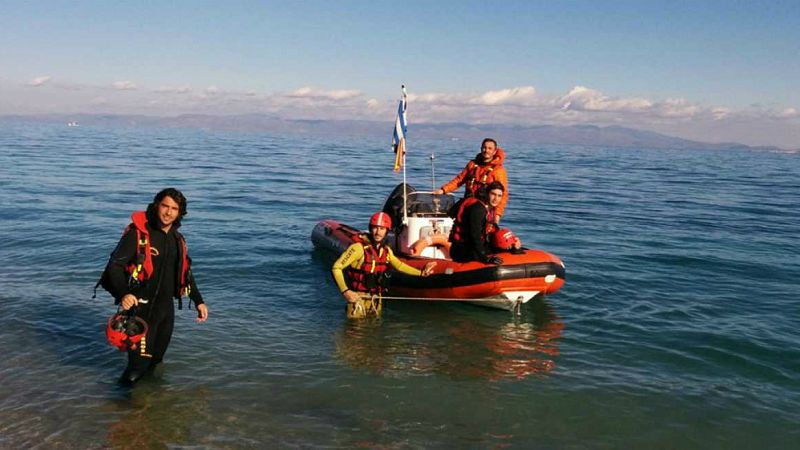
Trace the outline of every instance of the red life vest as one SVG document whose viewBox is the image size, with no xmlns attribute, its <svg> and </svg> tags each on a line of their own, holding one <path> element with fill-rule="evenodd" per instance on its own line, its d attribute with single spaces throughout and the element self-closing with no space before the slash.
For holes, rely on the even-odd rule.
<svg viewBox="0 0 800 450">
<path fill-rule="evenodd" d="M 361 244 L 363 248 L 364 258 L 362 266 L 356 269 L 351 267 L 347 269 L 348 276 L 350 280 L 352 290 L 372 294 L 380 293 L 385 289 L 381 286 L 382 276 L 388 269 L 388 262 L 389 250 L 385 245 L 380 245 L 376 248 L 371 242 L 367 236 L 359 236 L 355 238 L 355 242 Z"/>
<path fill-rule="evenodd" d="M 149 232 L 146 226 L 147 220 L 145 211 L 137 211 L 132 214 L 132 223 L 128 225 L 123 233 L 124 236 L 132 227 L 136 232 L 137 251 L 135 261 L 126 267 L 126 271 L 130 276 L 131 281 L 142 283 L 153 275 L 153 267 Z M 184 237 L 179 232 L 175 231 L 176 236 L 180 245 L 181 258 L 179 272 L 179 289 L 178 293 L 179 297 L 188 296 L 191 290 L 189 280 L 190 261 L 188 257 L 187 245 Z"/>
<path fill-rule="evenodd" d="M 473 159 L 468 164 L 468 170 L 469 170 L 465 184 L 465 196 L 474 197 L 478 189 L 491 183 L 494 181 L 493 171 L 498 167 L 494 165 L 486 165 L 482 166 L 477 164 Z"/>
<path fill-rule="evenodd" d="M 463 217 L 465 210 L 472 205 L 478 203 L 482 205 L 486 212 L 486 221 L 484 231 L 484 239 L 488 239 L 488 237 L 494 230 L 494 215 L 493 208 L 491 208 L 483 202 L 474 197 L 471 197 L 466 199 L 462 202 L 455 218 L 451 234 L 451 242 L 456 243 L 465 244 L 467 237 L 464 228 Z"/>
</svg>

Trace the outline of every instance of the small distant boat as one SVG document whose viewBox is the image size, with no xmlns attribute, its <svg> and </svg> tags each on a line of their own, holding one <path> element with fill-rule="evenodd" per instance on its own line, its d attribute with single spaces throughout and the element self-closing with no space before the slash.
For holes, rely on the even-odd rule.
<svg viewBox="0 0 800 450">
<path fill-rule="evenodd" d="M 77 127 L 80 125 L 77 122 L 73 121 L 69 122 L 68 122 L 67 126 L 70 127 Z"/>
</svg>

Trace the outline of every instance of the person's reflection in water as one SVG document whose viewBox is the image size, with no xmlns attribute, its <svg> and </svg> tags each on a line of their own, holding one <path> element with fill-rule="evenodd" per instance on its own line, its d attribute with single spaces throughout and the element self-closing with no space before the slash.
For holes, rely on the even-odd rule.
<svg viewBox="0 0 800 450">
<path fill-rule="evenodd" d="M 439 320 L 416 321 L 410 329 L 409 323 L 393 322 L 346 323 L 336 338 L 336 349 L 338 358 L 352 368 L 368 370 L 376 375 L 391 372 L 401 375 L 436 373 L 455 378 L 478 378 L 490 380 L 514 379 L 519 380 L 530 376 L 547 374 L 555 368 L 559 342 L 565 325 L 546 301 L 538 299 L 524 311 L 523 317 L 499 325 L 494 315 L 503 313 L 486 311 L 486 315 L 466 315 Z M 443 309 L 442 314 L 452 313 L 452 310 Z"/>
<path fill-rule="evenodd" d="M 360 369 L 365 369 L 375 374 L 383 374 L 388 368 L 389 355 L 386 348 L 388 344 L 381 330 L 382 319 L 378 317 L 369 317 L 364 320 L 356 321 L 346 321 L 335 339 L 336 354 L 338 358 L 344 362 L 350 367 Z"/>
<path fill-rule="evenodd" d="M 129 400 L 125 400 L 123 405 L 115 408 L 123 408 L 128 411 L 115 423 L 110 426 L 107 436 L 107 444 L 112 448 L 165 448 L 169 446 L 178 446 L 191 442 L 193 424 L 204 423 L 208 412 L 210 393 L 207 387 L 193 385 L 184 390 L 176 391 L 169 391 L 159 386 L 145 383 L 132 393 Z"/>
<path fill-rule="evenodd" d="M 501 329 L 495 341 L 489 343 L 489 349 L 504 356 L 495 359 L 493 369 L 496 378 L 512 378 L 521 379 L 531 375 L 551 372 L 555 367 L 555 361 L 549 357 L 559 356 L 557 341 L 563 329 L 563 322 L 549 322 L 547 327 L 538 329 L 531 323 L 507 324 Z M 535 353 L 546 355 L 533 357 Z"/>
</svg>

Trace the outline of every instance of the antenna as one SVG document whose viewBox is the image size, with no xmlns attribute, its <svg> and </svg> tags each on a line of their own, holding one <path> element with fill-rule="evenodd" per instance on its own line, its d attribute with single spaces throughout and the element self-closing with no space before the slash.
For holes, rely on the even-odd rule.
<svg viewBox="0 0 800 450">
<path fill-rule="evenodd" d="M 435 174 L 435 154 L 433 151 L 430 156 L 431 163 L 431 167 L 432 187 L 432 191 L 436 191 Z"/>
</svg>

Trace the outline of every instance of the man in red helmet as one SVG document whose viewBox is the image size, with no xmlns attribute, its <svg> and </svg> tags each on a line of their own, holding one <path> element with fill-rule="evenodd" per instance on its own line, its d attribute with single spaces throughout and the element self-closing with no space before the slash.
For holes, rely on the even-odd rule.
<svg viewBox="0 0 800 450">
<path fill-rule="evenodd" d="M 422 271 L 406 264 L 396 257 L 388 246 L 384 245 L 384 240 L 388 231 L 393 226 L 390 216 L 382 211 L 372 215 L 369 225 L 369 234 L 360 234 L 355 242 L 348 247 L 333 265 L 332 272 L 335 280 L 347 303 L 347 318 L 362 318 L 369 314 L 381 315 L 381 295 L 384 289 L 382 285 L 385 273 L 389 266 L 402 273 L 419 276 L 427 276 L 431 274 L 436 263 L 431 261 L 425 265 Z"/>
</svg>

